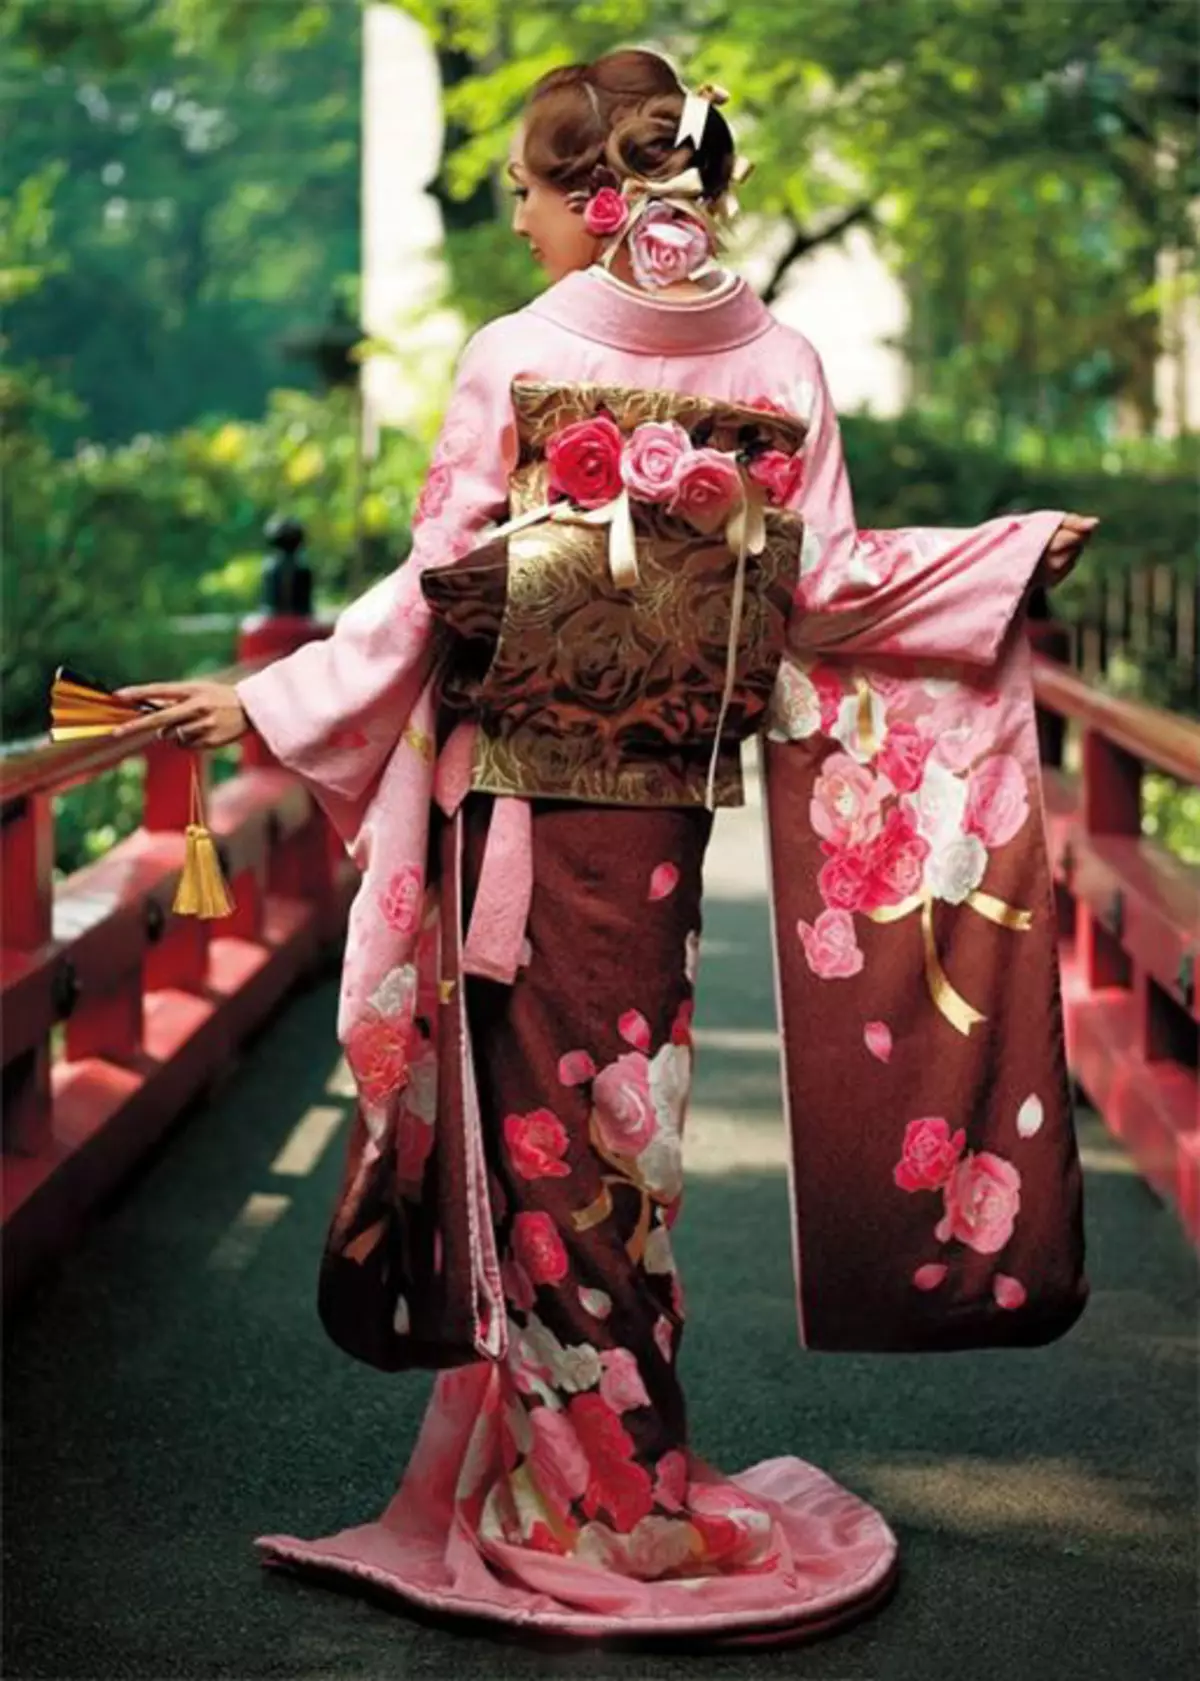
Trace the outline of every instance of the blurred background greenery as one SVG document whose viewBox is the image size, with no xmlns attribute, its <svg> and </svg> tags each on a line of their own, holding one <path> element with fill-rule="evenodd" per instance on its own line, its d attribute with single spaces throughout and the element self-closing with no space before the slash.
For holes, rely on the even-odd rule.
<svg viewBox="0 0 1200 1681">
<path fill-rule="evenodd" d="M 768 263 L 768 300 L 816 249 L 864 226 L 905 289 L 909 321 L 896 343 L 911 371 L 912 407 L 900 418 L 842 417 L 861 524 L 971 524 L 1001 510 L 1053 506 L 1100 513 L 1103 531 L 1053 608 L 1078 623 L 1094 617 L 1105 582 L 1158 567 L 1196 596 L 1198 440 L 1165 406 L 1156 370 L 1195 285 L 1199 44 L 1193 0 L 825 0 L 588 0 L 550 7 L 521 0 L 413 0 L 403 7 L 430 30 L 442 79 L 447 144 L 432 191 L 445 221 L 446 299 L 468 327 L 527 300 L 543 282 L 509 225 L 498 167 L 525 90 L 546 67 L 634 42 L 666 47 L 696 81 L 715 79 L 735 93 L 730 115 L 756 170 L 739 195 Z M 258 603 L 265 519 L 281 509 L 305 523 L 320 605 L 332 608 L 401 559 L 446 383 L 431 381 L 420 423 L 385 431 L 377 460 L 361 465 L 352 359 L 358 305 L 362 18 L 358 0 L 245 5 L 241 0 L 9 0 L 0 17 L 0 78 L 9 119 L 0 176 L 0 461 L 3 531 L 2 735 L 9 742 L 44 730 L 47 677 L 66 658 L 112 683 L 212 669 L 233 657 L 234 616 Z M 136 768 L 61 801 L 60 861 L 67 868 L 137 821 Z M 1134 658 L 1111 663 L 1102 682 L 1192 711 L 1196 673 L 1153 633 Z M 1200 829 L 1200 808 L 1163 786 L 1147 818 L 1186 855 Z"/>
</svg>

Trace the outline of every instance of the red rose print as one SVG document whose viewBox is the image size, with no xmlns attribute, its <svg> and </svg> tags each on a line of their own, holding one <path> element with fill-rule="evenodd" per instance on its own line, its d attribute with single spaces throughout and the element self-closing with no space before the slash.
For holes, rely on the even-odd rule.
<svg viewBox="0 0 1200 1681">
<path fill-rule="evenodd" d="M 633 1441 L 616 1412 L 599 1393 L 590 1392 L 573 1396 L 568 1406 L 570 1421 L 589 1462 L 593 1464 L 606 1460 L 627 1458 L 633 1451 Z"/>
<path fill-rule="evenodd" d="M 605 415 L 569 424 L 549 438 L 544 449 L 549 469 L 549 487 L 583 508 L 599 507 L 619 496 L 623 487 L 620 466 L 623 443 L 622 434 L 614 422 Z"/>
<path fill-rule="evenodd" d="M 526 1545 L 533 1550 L 565 1556 L 566 1548 L 557 1538 L 545 1522 L 538 1520 L 533 1523 L 526 1539 Z"/>
<path fill-rule="evenodd" d="M 965 1143 L 965 1129 L 959 1128 L 951 1135 L 948 1123 L 943 1117 L 921 1117 L 907 1123 L 902 1146 L 902 1158 L 893 1171 L 894 1181 L 899 1188 L 912 1192 L 941 1189 L 957 1163 Z"/>
<path fill-rule="evenodd" d="M 620 1533 L 629 1533 L 645 1517 L 649 1516 L 653 1507 L 653 1487 L 648 1470 L 634 1462 L 610 1459 L 593 1465 L 586 1492 L 583 1497 L 583 1508 L 588 1517 L 595 1518 L 601 1509 L 606 1510 L 613 1526 Z"/>
<path fill-rule="evenodd" d="M 364 1100 L 376 1104 L 381 1103 L 403 1086 L 408 1076 L 410 1025 L 372 1013 L 361 1018 L 350 1031 L 346 1044 L 346 1057 Z"/>
<path fill-rule="evenodd" d="M 561 1158 L 567 1149 L 568 1137 L 562 1122 L 550 1110 L 541 1109 L 526 1115 L 510 1114 L 503 1121 L 504 1136 L 515 1170 L 524 1178 L 530 1180 L 545 1177 L 567 1177 L 571 1170 Z"/>
<path fill-rule="evenodd" d="M 933 746 L 933 738 L 924 734 L 911 723 L 900 722 L 889 726 L 883 746 L 875 760 L 876 767 L 881 774 L 887 777 L 897 792 L 911 792 L 918 788 L 921 782 L 926 761 Z"/>
<path fill-rule="evenodd" d="M 913 815 L 909 810 L 895 806 L 888 813 L 881 832 L 866 850 L 866 865 L 860 909 L 869 910 L 900 902 L 918 890 L 921 885 L 925 861 L 931 849 L 929 841 L 918 832 Z"/>
<path fill-rule="evenodd" d="M 533 1285 L 558 1284 L 567 1276 L 568 1260 L 566 1250 L 552 1217 L 544 1211 L 522 1211 L 513 1218 L 512 1245 L 515 1259 L 522 1265 Z"/>
<path fill-rule="evenodd" d="M 694 1013 L 694 999 L 685 999 L 680 1003 L 670 1031 L 670 1042 L 674 1045 L 678 1045 L 690 1048 L 693 1042 L 692 1024 Z"/>
</svg>

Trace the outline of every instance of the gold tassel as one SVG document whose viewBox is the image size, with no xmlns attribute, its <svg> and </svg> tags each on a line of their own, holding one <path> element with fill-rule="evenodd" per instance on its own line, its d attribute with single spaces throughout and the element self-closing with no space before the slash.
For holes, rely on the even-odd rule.
<svg viewBox="0 0 1200 1681">
<path fill-rule="evenodd" d="M 191 780 L 191 818 L 185 830 L 185 858 L 172 908 L 175 913 L 213 920 L 229 915 L 235 907 L 235 901 L 222 873 L 215 842 L 204 820 L 200 776 L 193 756 Z"/>
</svg>

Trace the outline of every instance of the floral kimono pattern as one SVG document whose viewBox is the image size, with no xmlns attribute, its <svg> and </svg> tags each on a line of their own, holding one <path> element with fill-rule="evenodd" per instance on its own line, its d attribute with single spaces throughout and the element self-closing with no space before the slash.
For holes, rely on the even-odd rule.
<svg viewBox="0 0 1200 1681">
<path fill-rule="evenodd" d="M 257 1538 L 264 1563 L 367 1579 L 409 1603 L 583 1637 L 701 1637 L 707 1645 L 798 1640 L 865 1615 L 895 1586 L 899 1546 L 881 1512 L 794 1452 L 723 1474 L 693 1446 L 676 1368 L 685 1317 L 671 1234 L 681 1215 L 694 971 L 701 944 L 700 871 L 711 819 L 706 809 L 499 797 L 471 790 L 472 725 L 445 736 L 439 711 L 437 650 L 420 575 L 467 554 L 507 513 L 516 379 L 670 388 L 794 417 L 806 430 L 803 451 L 779 482 L 803 533 L 785 650 L 762 732 L 799 1332 L 805 1347 L 921 1350 L 1046 1341 L 1066 1331 L 1086 1301 L 1078 1169 L 1064 1069 L 1050 890 L 1040 818 L 1033 705 L 1019 616 L 1031 573 L 1062 514 L 1011 515 L 967 531 L 860 531 L 820 357 L 738 282 L 701 306 L 667 308 L 588 270 L 478 333 L 465 351 L 404 566 L 345 612 L 334 634 L 242 682 L 245 709 L 277 757 L 310 785 L 364 874 L 350 922 L 338 1028 L 360 1101 L 322 1264 L 321 1317 L 340 1346 L 382 1368 L 443 1367 L 402 1483 L 380 1518 L 311 1541 L 280 1533 Z M 528 906 L 522 957 L 510 974 L 473 962 L 465 928 L 507 915 L 512 899 Z"/>
</svg>

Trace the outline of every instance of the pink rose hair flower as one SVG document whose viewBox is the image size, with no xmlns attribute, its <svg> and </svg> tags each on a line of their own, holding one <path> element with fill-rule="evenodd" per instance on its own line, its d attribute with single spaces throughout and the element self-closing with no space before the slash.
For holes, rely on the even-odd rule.
<svg viewBox="0 0 1200 1681">
<path fill-rule="evenodd" d="M 589 198 L 584 208 L 584 223 L 589 233 L 601 237 L 619 233 L 627 224 L 629 217 L 629 204 L 619 191 L 610 186 L 603 186 Z"/>
<path fill-rule="evenodd" d="M 606 415 L 570 423 L 551 436 L 546 443 L 545 454 L 550 471 L 549 487 L 582 508 L 598 508 L 618 496 L 622 489 L 621 466 L 623 437 L 615 422 Z"/>
<path fill-rule="evenodd" d="M 711 253 L 710 235 L 703 224 L 694 217 L 682 214 L 669 205 L 655 205 L 646 210 L 639 218 L 629 238 L 631 264 L 638 284 L 648 288 L 662 288 L 689 278 L 707 262 Z"/>
</svg>

